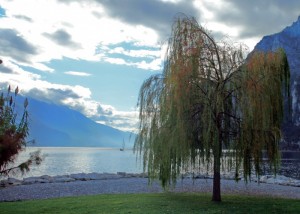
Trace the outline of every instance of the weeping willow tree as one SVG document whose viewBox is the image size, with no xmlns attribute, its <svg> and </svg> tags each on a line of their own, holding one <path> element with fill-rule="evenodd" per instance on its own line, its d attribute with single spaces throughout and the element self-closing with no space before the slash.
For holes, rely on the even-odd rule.
<svg viewBox="0 0 300 214">
<path fill-rule="evenodd" d="M 281 137 L 280 127 L 283 119 L 283 93 L 289 91 L 289 68 L 285 53 L 281 50 L 268 53 L 254 53 L 245 61 L 244 56 L 245 48 L 241 45 L 236 46 L 225 42 L 217 42 L 210 33 L 198 24 L 195 19 L 184 16 L 177 18 L 173 25 L 172 34 L 169 40 L 164 67 L 162 74 L 155 75 L 146 80 L 141 87 L 138 103 L 140 123 L 134 149 L 143 157 L 144 170 L 148 172 L 150 181 L 159 178 L 163 187 L 174 185 L 182 170 L 188 167 L 195 169 L 202 163 L 206 164 L 213 163 L 213 201 L 221 201 L 220 184 L 220 174 L 221 164 L 225 164 L 236 169 L 236 177 L 238 177 L 240 167 L 247 182 L 253 168 L 258 176 L 261 172 L 263 151 L 266 150 L 272 168 L 277 171 L 279 160 L 278 144 Z M 227 157 L 225 163 L 221 162 L 226 154 Z"/>
</svg>

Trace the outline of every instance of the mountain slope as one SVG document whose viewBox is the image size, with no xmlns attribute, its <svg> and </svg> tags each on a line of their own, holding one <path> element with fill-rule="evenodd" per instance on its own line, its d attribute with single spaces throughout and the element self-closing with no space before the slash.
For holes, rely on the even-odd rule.
<svg viewBox="0 0 300 214">
<path fill-rule="evenodd" d="M 283 148 L 292 149 L 300 149 L 300 15 L 297 21 L 292 24 L 292 25 L 287 27 L 280 32 L 272 35 L 266 36 L 255 46 L 254 51 L 274 51 L 279 48 L 283 48 L 286 52 L 291 72 L 291 84 L 292 106 L 292 121 L 287 122 L 283 125 L 284 139 L 285 141 L 282 145 Z"/>
<path fill-rule="evenodd" d="M 126 147 L 132 147 L 132 139 L 129 143 L 130 133 L 121 131 L 95 122 L 76 111 L 70 109 L 64 106 L 60 106 L 29 98 L 29 104 L 28 109 L 30 116 L 30 133 L 28 138 L 29 140 L 33 139 L 36 141 L 35 146 L 83 146 L 112 147 L 121 147 L 123 140 L 126 142 Z"/>
</svg>

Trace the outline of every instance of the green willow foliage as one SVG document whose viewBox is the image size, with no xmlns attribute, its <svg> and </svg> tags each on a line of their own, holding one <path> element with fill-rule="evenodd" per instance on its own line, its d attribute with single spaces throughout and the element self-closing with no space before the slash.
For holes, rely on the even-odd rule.
<svg viewBox="0 0 300 214">
<path fill-rule="evenodd" d="M 209 164 L 213 162 L 215 176 L 220 173 L 220 165 L 224 164 L 229 167 L 235 167 L 237 177 L 240 168 L 242 168 L 246 179 L 250 177 L 253 162 L 257 174 L 259 175 L 264 150 L 266 150 L 272 167 L 276 171 L 279 159 L 278 144 L 281 137 L 280 126 L 283 119 L 283 91 L 289 91 L 289 68 L 285 53 L 281 49 L 274 53 L 253 53 L 246 62 L 244 58 L 245 48 L 241 45 L 236 46 L 225 41 L 216 42 L 213 37 L 192 18 L 180 17 L 173 24 L 172 35 L 169 41 L 163 73 L 151 77 L 145 81 L 141 87 L 138 103 L 140 120 L 138 137 L 136 139 L 134 148 L 143 158 L 144 170 L 148 171 L 150 181 L 156 178 L 160 179 L 164 188 L 176 183 L 177 178 L 183 170 L 189 167 L 196 170 L 200 163 Z M 220 161 L 227 157 L 223 163 Z"/>
</svg>

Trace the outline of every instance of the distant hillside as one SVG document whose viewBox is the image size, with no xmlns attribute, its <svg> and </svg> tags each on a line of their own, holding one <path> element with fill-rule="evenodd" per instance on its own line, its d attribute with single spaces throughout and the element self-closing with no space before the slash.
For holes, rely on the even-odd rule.
<svg viewBox="0 0 300 214">
<path fill-rule="evenodd" d="M 297 21 L 292 24 L 291 26 L 287 27 L 280 32 L 272 35 L 266 36 L 255 46 L 254 51 L 273 51 L 279 48 L 283 48 L 286 52 L 291 72 L 291 84 L 292 106 L 292 121 L 287 122 L 283 125 L 284 137 L 285 142 L 280 146 L 287 149 L 300 149 L 300 16 Z"/>
<path fill-rule="evenodd" d="M 29 98 L 29 104 L 28 108 L 30 116 L 30 133 L 28 140 L 34 139 L 37 143 L 33 146 L 71 146 L 78 147 L 76 146 L 85 147 L 121 147 L 124 139 L 126 147 L 132 147 L 133 145 L 134 136 L 131 137 L 131 142 L 129 142 L 130 137 L 130 133 L 121 131 L 95 122 L 76 111 L 70 109 L 64 106 L 60 106 L 44 102 Z M 23 100 L 23 98 L 19 96 L 19 101 Z"/>
</svg>

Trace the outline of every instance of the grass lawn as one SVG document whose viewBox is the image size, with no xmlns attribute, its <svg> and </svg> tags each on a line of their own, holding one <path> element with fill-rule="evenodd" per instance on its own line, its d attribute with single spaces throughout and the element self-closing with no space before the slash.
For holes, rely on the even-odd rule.
<svg viewBox="0 0 300 214">
<path fill-rule="evenodd" d="M 222 202 L 218 203 L 211 202 L 211 195 L 204 194 L 182 193 L 157 193 L 153 194 L 115 194 L 88 196 L 61 198 L 42 200 L 25 201 L 17 202 L 0 202 L 0 214 L 13 213 L 18 213 L 36 213 L 40 214 L 45 213 L 77 213 L 81 214 L 88 213 L 175 213 L 248 213 L 281 213 L 300 213 L 300 200 L 284 199 L 261 197 L 253 197 L 233 195 L 223 195 Z"/>
</svg>

